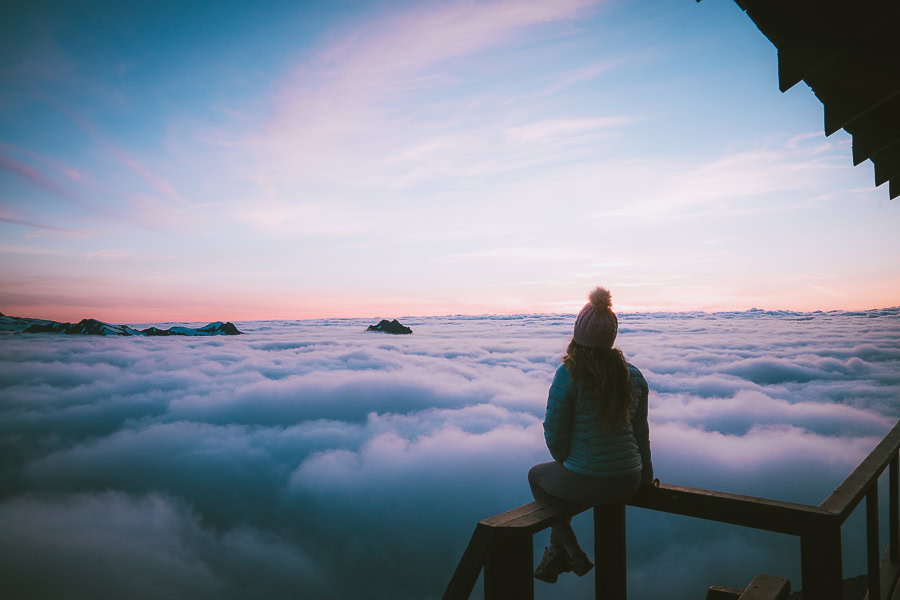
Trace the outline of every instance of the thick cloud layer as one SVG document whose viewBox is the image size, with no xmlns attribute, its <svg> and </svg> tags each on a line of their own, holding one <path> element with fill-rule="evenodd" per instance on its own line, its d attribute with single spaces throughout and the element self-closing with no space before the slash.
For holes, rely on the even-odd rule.
<svg viewBox="0 0 900 600">
<path fill-rule="evenodd" d="M 549 459 L 540 428 L 549 384 L 570 335 L 572 316 L 450 317 L 404 320 L 416 333 L 400 337 L 362 331 L 368 322 L 353 320 L 239 323 L 246 336 L 224 339 L 148 339 L 18 335 L 0 339 L 0 596 L 11 598 L 213 597 L 218 598 L 439 598 L 478 520 L 531 500 L 525 476 L 530 465 Z M 818 504 L 856 466 L 900 417 L 900 309 L 858 313 L 621 314 L 618 344 L 649 380 L 651 437 L 657 475 L 670 483 Z M 789 576 L 799 587 L 799 543 L 793 538 L 629 508 L 629 587 L 632 597 L 696 598 L 711 584 L 740 586 L 763 571 Z M 863 529 L 856 514 L 844 528 L 846 575 L 864 571 Z M 567 591 L 587 595 L 593 579 L 569 576 L 553 587 L 537 583 L 538 598 Z M 575 519 L 586 548 L 591 548 L 589 515 Z M 536 556 L 546 542 L 546 532 L 535 537 Z"/>
</svg>

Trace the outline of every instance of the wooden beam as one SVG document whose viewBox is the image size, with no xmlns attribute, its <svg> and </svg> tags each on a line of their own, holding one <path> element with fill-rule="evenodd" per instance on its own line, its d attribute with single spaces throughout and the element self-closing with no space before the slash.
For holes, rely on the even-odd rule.
<svg viewBox="0 0 900 600">
<path fill-rule="evenodd" d="M 878 186 L 900 175 L 900 142 L 896 142 L 892 146 L 880 151 L 870 158 L 875 166 L 875 184 Z"/>
<path fill-rule="evenodd" d="M 854 471 L 847 478 L 839 487 L 820 504 L 820 508 L 839 517 L 840 522 L 843 522 L 866 494 L 870 485 L 878 477 L 897 454 L 900 447 L 900 420 Z"/>
<path fill-rule="evenodd" d="M 852 148 L 853 164 L 857 165 L 900 139 L 900 96 L 882 104 L 864 117 L 844 127 L 853 137 Z"/>
<path fill-rule="evenodd" d="M 858 83 L 846 82 L 850 85 L 859 88 L 859 92 L 848 91 L 840 95 L 834 94 L 829 100 L 823 100 L 824 112 L 824 129 L 827 137 L 883 104 L 900 96 L 900 87 L 887 88 L 885 84 L 878 86 L 865 83 Z M 890 76 L 882 72 L 878 76 L 889 82 Z M 900 86 L 900 80 L 896 80 L 893 85 Z"/>
<path fill-rule="evenodd" d="M 791 5 L 785 5 L 778 6 L 766 0 L 735 0 L 736 4 L 743 10 L 754 23 L 763 35 L 778 48 L 782 42 L 781 35 L 784 29 L 782 21 L 787 13 L 782 9 L 786 6 L 789 10 L 793 8 Z"/>
<path fill-rule="evenodd" d="M 552 501 L 550 502 L 532 502 L 488 518 L 481 520 L 480 524 L 491 527 L 498 527 L 503 525 L 522 516 L 544 508 L 548 506 L 559 504 L 559 501 Z"/>
<path fill-rule="evenodd" d="M 802 80 L 807 80 L 818 72 L 831 69 L 833 64 L 849 56 L 856 55 L 858 59 L 872 57 L 857 49 L 871 39 L 889 39 L 893 37 L 897 18 L 900 14 L 900 5 L 890 0 L 856 1 L 851 11 L 839 4 L 814 0 L 804 8 L 801 2 L 794 1 L 790 3 L 776 3 L 779 13 L 800 11 L 802 16 L 798 18 L 794 15 L 790 21 L 783 24 L 778 46 L 779 88 L 783 93 Z"/>
<path fill-rule="evenodd" d="M 626 503 L 632 506 L 765 530 L 796 535 L 813 528 L 830 525 L 833 521 L 833 515 L 817 507 L 799 504 L 678 486 L 663 485 L 659 487 L 644 486 Z"/>
<path fill-rule="evenodd" d="M 825 40 L 820 42 L 809 41 L 804 44 L 782 44 L 777 50 L 779 88 L 781 92 L 785 92 L 801 81 L 813 74 L 825 62 L 832 59 L 835 54 L 839 55 L 841 51 L 835 52 L 833 44 Z"/>
<path fill-rule="evenodd" d="M 644 486 L 626 503 L 632 506 L 772 531 L 797 535 L 811 527 L 831 522 L 832 515 L 820 508 L 807 505 L 687 487 L 664 484 L 658 487 Z M 483 525 L 490 527 L 523 529 L 533 533 L 544 529 L 560 518 L 567 518 L 591 508 L 558 500 L 546 503 L 534 502 L 481 521 Z"/>
<path fill-rule="evenodd" d="M 567 518 L 588 510 L 589 506 L 578 505 L 559 500 L 545 502 L 533 502 L 484 520 L 479 523 L 489 527 L 496 528 L 522 529 L 532 534 L 547 528 L 554 522 L 562 518 Z"/>
<path fill-rule="evenodd" d="M 539 513 L 551 517 L 555 515 L 573 515 L 588 509 L 590 507 L 576 505 L 560 500 L 553 500 L 543 502 L 535 501 L 485 519 L 480 522 L 489 527 L 522 527 L 523 519 Z"/>
</svg>

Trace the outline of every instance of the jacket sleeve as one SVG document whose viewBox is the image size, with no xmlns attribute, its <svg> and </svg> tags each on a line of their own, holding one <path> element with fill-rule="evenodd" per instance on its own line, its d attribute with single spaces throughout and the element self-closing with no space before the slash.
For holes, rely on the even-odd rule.
<svg viewBox="0 0 900 600">
<path fill-rule="evenodd" d="M 545 440 L 551 455 L 555 461 L 562 462 L 568 456 L 574 407 L 574 391 L 571 379 L 566 367 L 562 364 L 557 371 L 549 391 L 546 413 L 543 425 Z"/>
<path fill-rule="evenodd" d="M 632 385 L 639 394 L 638 406 L 632 420 L 632 426 L 635 438 L 637 442 L 641 458 L 642 469 L 641 478 L 641 484 L 652 484 L 653 478 L 653 470 L 649 436 L 648 411 L 648 403 L 649 389 L 648 384 L 639 370 L 633 367 L 632 376 Z"/>
</svg>

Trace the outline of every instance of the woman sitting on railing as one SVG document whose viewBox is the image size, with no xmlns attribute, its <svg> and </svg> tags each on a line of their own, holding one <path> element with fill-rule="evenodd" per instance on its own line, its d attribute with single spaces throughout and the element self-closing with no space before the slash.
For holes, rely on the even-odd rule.
<svg viewBox="0 0 900 600">
<path fill-rule="evenodd" d="M 545 440 L 554 461 L 535 465 L 527 475 L 534 498 L 539 501 L 556 498 L 583 505 L 623 503 L 635 493 L 641 484 L 654 484 L 649 441 L 648 413 L 648 386 L 640 371 L 625 360 L 620 350 L 613 348 L 618 326 L 617 318 L 611 307 L 610 292 L 598 286 L 589 296 L 589 301 L 576 318 L 573 338 L 551 385 L 544 424 Z M 539 580 L 554 583 L 561 572 L 573 571 L 581 577 L 594 566 L 579 545 L 569 519 L 552 525 L 550 544 L 534 574 Z"/>
</svg>

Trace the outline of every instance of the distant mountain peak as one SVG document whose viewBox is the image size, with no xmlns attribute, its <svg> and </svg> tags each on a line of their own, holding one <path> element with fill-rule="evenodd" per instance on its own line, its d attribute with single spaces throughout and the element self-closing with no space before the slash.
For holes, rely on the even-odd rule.
<svg viewBox="0 0 900 600">
<path fill-rule="evenodd" d="M 371 325 L 367 327 L 367 331 L 377 331 L 394 334 L 412 334 L 412 329 L 403 325 L 395 319 L 390 321 L 383 319 L 376 325 Z"/>
</svg>

